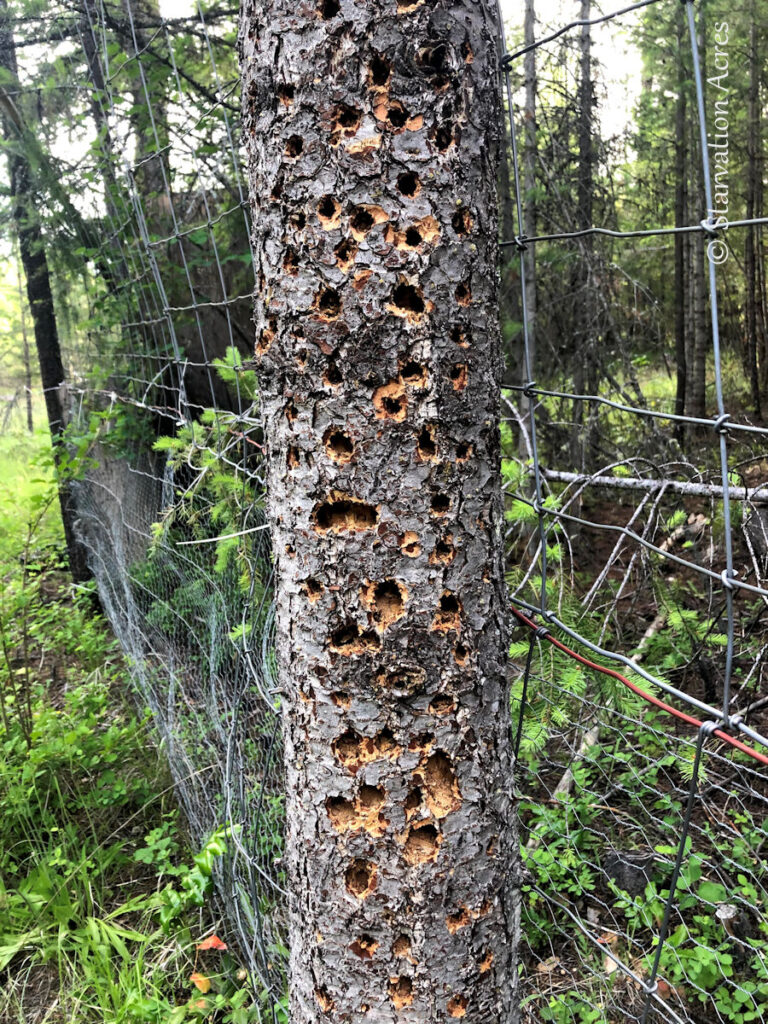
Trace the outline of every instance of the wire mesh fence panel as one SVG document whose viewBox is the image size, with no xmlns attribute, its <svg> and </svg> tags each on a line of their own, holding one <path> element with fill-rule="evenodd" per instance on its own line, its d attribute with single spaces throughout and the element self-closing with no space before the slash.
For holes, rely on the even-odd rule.
<svg viewBox="0 0 768 1024">
<path fill-rule="evenodd" d="M 766 1003 L 764 875 L 766 727 L 762 713 L 764 578 L 762 426 L 743 407 L 729 415 L 726 407 L 716 265 L 728 248 L 711 183 L 701 54 L 693 6 L 642 3 L 596 16 L 583 4 L 580 19 L 522 44 L 502 58 L 508 103 L 512 172 L 516 201 L 514 233 L 501 240 L 518 280 L 522 351 L 515 379 L 508 379 L 507 485 L 512 601 L 524 633 L 511 650 L 522 677 L 513 690 L 519 725 L 518 779 L 530 889 L 524 912 L 525 1011 L 531 1020 L 731 1021 L 761 1019 Z M 696 126 L 688 153 L 701 182 L 683 220 L 638 222 L 630 188 L 614 203 L 599 202 L 593 98 L 584 81 L 590 74 L 590 33 L 595 25 L 651 7 L 636 24 L 667 42 Z M 682 239 L 690 259 L 699 374 L 710 379 L 715 399 L 696 404 L 691 393 L 648 394 L 654 381 L 639 370 L 654 338 L 668 332 L 648 269 L 638 270 L 638 252 L 670 280 L 679 270 Z M 531 203 L 530 152 L 530 119 L 558 116 L 557 103 L 540 92 L 543 114 L 518 87 L 529 83 L 534 53 L 542 75 L 561 65 L 568 36 L 575 39 L 574 82 L 561 88 L 579 114 L 563 144 L 576 178 L 570 207 Z M 551 347 L 559 305 L 570 304 L 570 333 L 559 352 Z M 529 312 L 532 276 L 540 285 L 533 318 Z M 642 331 L 646 346 L 621 341 Z M 542 308 L 542 291 L 558 304 Z M 755 218 L 730 225 L 752 229 Z"/>
<path fill-rule="evenodd" d="M 526 872 L 522 960 L 524 1020 L 561 1022 L 620 1021 L 718 1022 L 760 1020 L 768 1007 L 766 896 L 768 705 L 764 692 L 768 541 L 764 452 L 767 430 L 741 399 L 729 408 L 732 347 L 721 342 L 719 246 L 726 243 L 709 174 L 703 65 L 692 4 L 647 0 L 619 11 L 591 14 L 537 37 L 531 15 L 521 45 L 500 57 L 511 134 L 504 169 L 514 187 L 502 200 L 502 315 L 509 354 L 502 431 L 510 594 L 518 628 L 511 652 L 518 791 Z M 104 607 L 129 658 L 140 698 L 150 709 L 195 843 L 219 842 L 215 894 L 247 967 L 261 979 L 264 1021 L 283 1019 L 286 961 L 282 852 L 283 774 L 272 644 L 271 566 L 254 346 L 269 346 L 269 336 L 255 338 L 251 315 L 254 270 L 239 136 L 240 102 L 235 53 L 236 9 L 179 4 L 166 16 L 155 0 L 82 0 L 16 21 L 22 87 L 46 67 L 69 106 L 69 161 L 40 157 L 46 200 L 42 214 L 81 286 L 55 298 L 62 313 L 70 444 L 80 459 L 75 488 L 78 528 Z M 634 32 L 660 35 L 685 85 L 686 174 L 698 183 L 670 221 L 643 220 L 637 198 L 646 186 L 622 191 L 604 171 L 618 161 L 595 134 L 591 31 L 631 17 Z M 693 269 L 682 282 L 691 372 L 703 386 L 653 391 L 670 329 L 661 295 L 684 261 Z M 731 221 L 733 231 L 752 231 L 767 221 L 756 215 Z M 36 126 L 53 154 L 62 147 L 51 125 Z M 452 227 L 460 237 L 472 224 L 459 208 Z M 641 117 L 633 151 L 647 144 Z"/>
</svg>

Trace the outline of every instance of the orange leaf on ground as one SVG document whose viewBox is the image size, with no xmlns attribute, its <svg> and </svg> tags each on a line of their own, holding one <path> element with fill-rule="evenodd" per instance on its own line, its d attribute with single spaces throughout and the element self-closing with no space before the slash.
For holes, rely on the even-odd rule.
<svg viewBox="0 0 768 1024">
<path fill-rule="evenodd" d="M 193 972 L 190 977 L 190 980 L 200 992 L 205 993 L 209 992 L 211 987 L 211 982 L 208 977 L 198 972 Z"/>
<path fill-rule="evenodd" d="M 211 935 L 198 944 L 196 948 L 199 950 L 207 950 L 211 949 L 220 950 L 228 950 L 227 944 L 222 941 L 217 935 Z"/>
</svg>

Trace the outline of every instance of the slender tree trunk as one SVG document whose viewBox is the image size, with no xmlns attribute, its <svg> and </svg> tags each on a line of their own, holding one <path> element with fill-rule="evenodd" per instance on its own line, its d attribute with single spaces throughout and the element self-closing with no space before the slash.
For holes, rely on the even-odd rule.
<svg viewBox="0 0 768 1024">
<path fill-rule="evenodd" d="M 679 233 L 675 238 L 674 288 L 675 333 L 676 387 L 675 414 L 681 416 L 685 414 L 687 369 L 686 352 L 686 281 L 685 236 Z M 675 132 L 675 227 L 682 227 L 686 224 L 687 210 L 686 128 L 687 108 L 686 81 L 681 68 L 676 105 Z M 683 22 L 684 10 L 682 6 L 678 9 L 677 26 L 677 43 L 678 59 L 682 60 L 684 30 Z M 676 429 L 676 435 L 679 441 L 683 440 L 682 423 Z"/>
<path fill-rule="evenodd" d="M 591 34 L 589 25 L 583 25 L 580 31 L 580 59 L 577 138 L 578 146 L 577 189 L 577 228 L 583 229 L 591 226 L 593 215 L 593 161 L 592 118 L 594 99 L 591 63 Z M 592 236 L 587 236 L 579 241 L 580 250 L 576 265 L 574 293 L 575 306 L 574 327 L 575 350 L 573 354 L 574 364 L 574 390 L 578 395 L 588 390 L 595 377 L 594 362 L 594 306 L 591 293 L 591 270 L 594 246 Z M 589 443 L 587 438 L 588 426 L 584 428 L 585 410 L 583 401 L 574 401 L 574 421 L 579 429 L 574 430 L 571 448 L 572 463 L 584 469 Z M 587 22 L 591 15 L 591 0 L 581 0 L 579 20 Z"/>
<path fill-rule="evenodd" d="M 27 429 L 31 435 L 34 429 L 32 397 L 32 376 L 30 350 L 26 321 L 25 300 L 23 289 L 21 266 L 17 262 L 17 285 L 19 297 L 19 304 L 22 339 L 22 349 L 25 386 L 25 401 Z"/>
<path fill-rule="evenodd" d="M 526 233 L 530 236 L 536 235 L 537 215 L 536 188 L 537 137 L 536 128 L 536 96 L 537 90 L 536 51 L 532 49 L 524 55 L 525 100 L 524 113 L 523 166 L 524 214 Z M 528 320 L 529 364 L 528 373 L 531 380 L 536 377 L 536 321 L 537 301 L 535 251 L 532 245 L 522 256 L 525 266 L 525 294 Z M 535 40 L 535 11 L 534 0 L 526 0 L 524 23 L 524 46 L 532 45 Z M 526 418 L 530 418 L 534 399 L 525 399 Z"/>
<path fill-rule="evenodd" d="M 707 311 L 707 263 L 705 238 L 696 236 L 689 241 L 691 283 L 690 290 L 690 304 L 692 316 L 692 327 L 687 356 L 687 378 L 688 392 L 686 400 L 686 411 L 689 416 L 706 417 L 706 361 L 710 338 Z M 691 163 L 691 207 L 695 219 L 702 219 L 706 213 L 702 166 L 702 156 L 696 110 L 693 109 L 689 121 Z M 700 37 L 698 44 L 704 61 L 704 42 Z"/>
<path fill-rule="evenodd" d="M 291 1024 L 343 1022 L 435 1024 L 462 1017 L 468 1024 L 516 1022 L 517 862 L 506 668 L 507 620 L 502 558 L 499 423 L 500 346 L 498 327 L 497 184 L 500 128 L 495 3 L 458 0 L 447 7 L 395 0 L 324 0 L 299 8 L 293 0 L 243 0 L 240 38 L 244 112 L 256 260 L 256 348 L 269 463 L 269 502 L 276 564 L 277 652 L 283 702 L 287 800 L 286 864 L 290 897 Z"/>
<path fill-rule="evenodd" d="M 745 232 L 745 319 L 746 335 L 745 360 L 754 411 L 757 416 L 761 417 L 761 397 L 758 362 L 758 322 L 757 307 L 759 299 L 756 252 L 758 241 L 757 232 L 754 226 L 749 226 Z M 755 7 L 754 2 L 751 6 L 751 21 L 749 59 L 750 76 L 747 107 L 747 172 L 746 219 L 750 220 L 756 215 L 757 195 L 762 186 L 758 173 L 759 117 L 759 70 L 757 52 L 757 32 Z"/>
<path fill-rule="evenodd" d="M 48 265 L 32 185 L 31 169 L 10 116 L 6 111 L 3 117 L 3 135 L 6 143 L 13 221 L 19 244 L 20 257 L 26 280 L 26 290 L 32 319 L 43 390 L 55 461 L 59 474 L 58 486 L 62 518 L 71 574 L 76 581 L 84 581 L 90 578 L 83 547 L 77 539 L 74 527 L 75 511 L 69 484 L 61 470 L 65 456 L 63 437 L 65 423 L 61 397 L 61 388 L 65 378 L 60 347 Z M 18 73 L 11 21 L 6 0 L 0 0 L 0 66 L 16 80 Z"/>
</svg>

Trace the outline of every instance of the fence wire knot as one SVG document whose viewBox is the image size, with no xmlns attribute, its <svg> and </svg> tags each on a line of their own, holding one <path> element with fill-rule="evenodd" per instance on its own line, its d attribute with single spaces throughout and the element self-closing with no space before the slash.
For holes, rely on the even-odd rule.
<svg viewBox="0 0 768 1024">
<path fill-rule="evenodd" d="M 738 574 L 737 571 L 731 568 L 726 568 L 721 573 L 721 577 L 723 584 L 727 589 L 731 590 L 735 589 L 735 585 L 733 581 Z"/>
<path fill-rule="evenodd" d="M 711 237 L 715 238 L 719 237 L 719 228 L 708 218 L 707 218 L 700 221 L 700 225 L 704 232 Z"/>
<path fill-rule="evenodd" d="M 728 430 L 728 422 L 731 418 L 729 413 L 726 412 L 718 416 L 717 419 L 713 421 L 713 429 L 718 433 L 723 434 L 727 434 Z"/>
</svg>

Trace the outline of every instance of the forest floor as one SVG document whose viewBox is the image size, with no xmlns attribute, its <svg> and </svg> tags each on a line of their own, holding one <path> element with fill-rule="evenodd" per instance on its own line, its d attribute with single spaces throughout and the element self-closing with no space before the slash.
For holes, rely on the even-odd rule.
<svg viewBox="0 0 768 1024">
<path fill-rule="evenodd" d="M 166 766 L 151 741 L 148 719 L 130 701 L 127 669 L 90 588 L 75 588 L 69 581 L 47 434 L 0 437 L 0 809 L 0 1024 L 179 1024 L 196 1019 L 242 1024 L 252 1021 L 250 981 L 214 931 L 221 930 L 207 901 L 216 849 L 191 850 L 185 839 Z"/>
</svg>

